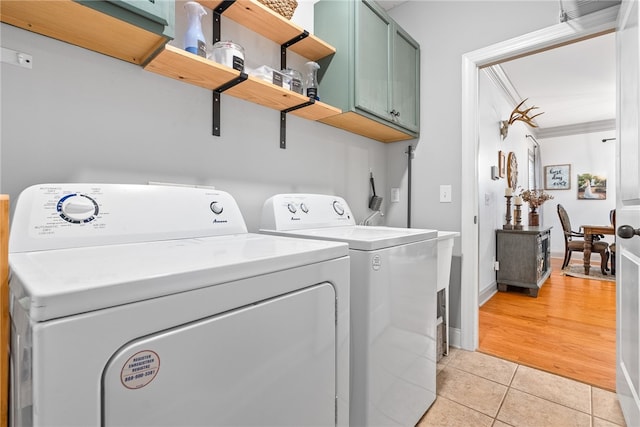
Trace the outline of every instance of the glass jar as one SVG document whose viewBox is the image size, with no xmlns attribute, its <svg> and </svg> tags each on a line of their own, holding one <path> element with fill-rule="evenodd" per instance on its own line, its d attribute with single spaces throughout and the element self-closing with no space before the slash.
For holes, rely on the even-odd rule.
<svg viewBox="0 0 640 427">
<path fill-rule="evenodd" d="M 216 62 L 237 70 L 242 72 L 244 69 L 244 48 L 241 46 L 231 41 L 219 41 L 213 45 L 212 53 L 207 58 Z"/>
</svg>

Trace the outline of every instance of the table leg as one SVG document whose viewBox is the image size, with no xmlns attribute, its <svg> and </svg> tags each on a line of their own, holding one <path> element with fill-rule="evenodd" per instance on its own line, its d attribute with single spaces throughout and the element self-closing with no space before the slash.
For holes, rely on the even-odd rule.
<svg viewBox="0 0 640 427">
<path fill-rule="evenodd" d="M 592 244 L 592 238 L 593 238 L 592 234 L 585 232 L 584 237 L 583 263 L 584 267 L 584 271 L 586 275 L 589 275 L 590 269 L 591 254 Z"/>
</svg>

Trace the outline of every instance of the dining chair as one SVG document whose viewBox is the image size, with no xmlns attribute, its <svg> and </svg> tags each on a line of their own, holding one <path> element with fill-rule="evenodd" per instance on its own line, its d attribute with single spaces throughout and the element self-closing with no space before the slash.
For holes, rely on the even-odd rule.
<svg viewBox="0 0 640 427">
<path fill-rule="evenodd" d="M 563 230 L 565 245 L 565 251 L 562 269 L 564 269 L 569 263 L 572 252 L 584 252 L 584 233 L 573 231 L 571 228 L 570 220 L 565 208 L 560 204 L 557 205 L 557 210 Z M 609 253 L 609 246 L 607 242 L 600 241 L 599 242 L 595 236 L 592 242 L 592 252 L 596 252 L 600 254 L 601 258 L 601 262 L 600 266 L 602 274 L 605 274 L 608 269 Z"/>
<path fill-rule="evenodd" d="M 615 230 L 614 232 L 614 242 L 609 245 L 610 255 L 610 266 L 611 274 L 614 275 L 616 274 L 616 251 Z M 616 210 L 613 208 L 610 212 L 610 222 L 614 229 L 616 229 Z"/>
</svg>

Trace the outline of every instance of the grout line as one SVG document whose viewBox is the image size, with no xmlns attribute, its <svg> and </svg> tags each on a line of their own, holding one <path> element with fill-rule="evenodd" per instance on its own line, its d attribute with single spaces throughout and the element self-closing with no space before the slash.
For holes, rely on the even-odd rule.
<svg viewBox="0 0 640 427">
<path fill-rule="evenodd" d="M 488 416 L 493 419 L 492 426 L 497 420 L 507 425 L 507 423 L 497 418 L 504 404 L 507 395 L 511 389 L 515 390 L 519 392 L 548 402 L 580 413 L 588 415 L 591 419 L 591 424 L 593 424 L 593 386 L 579 381 L 573 380 L 579 383 L 587 385 L 589 388 L 589 411 L 587 412 L 546 398 L 517 388 L 512 387 L 512 385 L 518 370 L 523 366 L 547 374 L 557 376 L 561 378 L 566 378 L 559 375 L 547 372 L 536 368 L 532 368 L 515 362 L 510 362 L 515 364 L 516 368 L 508 384 L 504 384 L 499 382 L 456 367 L 448 367 L 450 360 L 443 367 L 457 370 L 494 383 L 505 387 L 505 392 L 502 397 L 495 416 L 491 416 L 483 412 L 459 402 L 452 400 L 454 402 L 459 405 L 467 408 L 484 415 Z M 436 395 L 446 399 L 447 398 L 436 393 Z M 612 423 L 612 421 L 605 420 L 607 421 Z M 492 356 L 497 359 L 499 358 Z"/>
</svg>

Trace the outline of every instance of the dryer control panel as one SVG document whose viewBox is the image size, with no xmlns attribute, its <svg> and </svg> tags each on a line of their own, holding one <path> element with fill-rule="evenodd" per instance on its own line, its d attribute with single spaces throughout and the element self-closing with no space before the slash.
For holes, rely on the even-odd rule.
<svg viewBox="0 0 640 427">
<path fill-rule="evenodd" d="M 117 244 L 247 233 L 247 229 L 238 205 L 231 195 L 222 191 L 206 188 L 154 185 L 97 184 L 41 184 L 29 187 L 20 194 L 14 211 L 10 239 L 10 252 L 19 252 Z"/>
<path fill-rule="evenodd" d="M 278 194 L 268 199 L 263 206 L 261 226 L 261 230 L 277 230 L 281 231 L 355 225 L 355 219 L 346 201 L 342 197 L 328 195 L 292 193 L 294 194 Z"/>
</svg>

